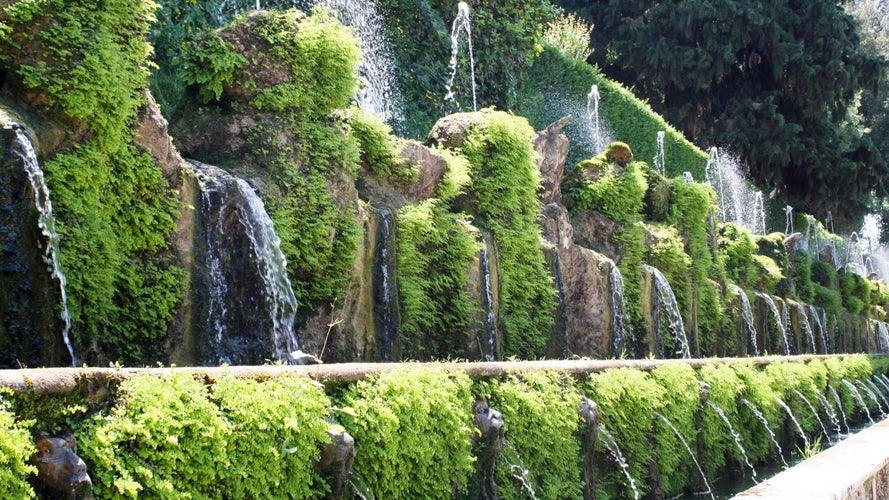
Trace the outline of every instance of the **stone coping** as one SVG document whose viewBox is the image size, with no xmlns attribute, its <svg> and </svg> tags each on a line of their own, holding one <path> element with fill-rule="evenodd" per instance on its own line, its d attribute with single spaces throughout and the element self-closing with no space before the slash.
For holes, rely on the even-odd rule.
<svg viewBox="0 0 889 500">
<path fill-rule="evenodd" d="M 884 419 L 814 456 L 733 497 L 737 499 L 751 499 L 756 498 L 776 500 L 805 499 L 809 500 L 830 499 L 889 499 L 889 419 Z"/>
<path fill-rule="evenodd" d="M 497 377 L 508 374 L 538 371 L 555 371 L 579 376 L 590 373 L 612 369 L 627 368 L 650 370 L 668 363 L 683 362 L 695 368 L 711 364 L 739 363 L 744 362 L 756 365 L 764 365 L 774 362 L 802 362 L 817 359 L 841 358 L 850 354 L 825 355 L 774 356 L 739 358 L 704 358 L 673 360 L 561 360 L 482 362 L 400 363 L 349 363 L 335 364 L 196 367 L 94 368 L 48 368 L 0 370 L 0 387 L 6 387 L 19 392 L 30 390 L 44 394 L 63 394 L 71 392 L 84 383 L 89 385 L 144 374 L 163 375 L 173 373 L 191 373 L 212 380 L 226 375 L 262 379 L 289 373 L 303 374 L 324 383 L 351 383 L 367 377 L 399 369 L 409 368 L 462 371 L 473 378 Z"/>
</svg>

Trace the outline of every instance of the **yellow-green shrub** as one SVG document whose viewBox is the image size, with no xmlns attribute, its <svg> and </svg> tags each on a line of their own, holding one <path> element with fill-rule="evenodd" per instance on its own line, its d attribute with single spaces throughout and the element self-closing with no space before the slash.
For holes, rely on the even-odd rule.
<svg viewBox="0 0 889 500">
<path fill-rule="evenodd" d="M 36 472 L 36 468 L 27 462 L 28 458 L 36 451 L 25 423 L 18 422 L 14 414 L 9 410 L 8 405 L 4 399 L 5 392 L 0 390 L 0 496 L 19 499 L 34 498 L 35 494 L 26 477 Z"/>
</svg>

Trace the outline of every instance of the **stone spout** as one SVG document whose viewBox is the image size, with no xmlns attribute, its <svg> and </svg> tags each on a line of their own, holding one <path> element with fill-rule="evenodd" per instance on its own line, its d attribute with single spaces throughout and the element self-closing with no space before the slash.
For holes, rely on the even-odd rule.
<svg viewBox="0 0 889 500">
<path fill-rule="evenodd" d="M 329 480 L 332 489 L 327 497 L 333 499 L 342 498 L 348 480 L 352 472 L 354 461 L 357 453 L 354 438 L 340 426 L 332 426 L 328 431 L 331 441 L 322 448 L 321 458 L 315 465 L 316 470 Z"/>
<path fill-rule="evenodd" d="M 92 485 L 85 462 L 76 454 L 76 439 L 70 435 L 64 438 L 52 437 L 41 437 L 34 442 L 38 452 L 32 456 L 31 461 L 37 468 L 38 491 L 46 495 L 46 498 L 58 498 L 69 500 L 92 499 Z"/>
<path fill-rule="evenodd" d="M 474 438 L 478 449 L 478 466 L 479 498 L 486 500 L 499 500 L 499 495 L 495 477 L 496 462 L 501 450 L 504 438 L 503 419 L 501 413 L 495 409 L 490 408 L 486 401 L 479 400 L 474 402 L 472 408 L 475 424 L 478 431 Z"/>
<path fill-rule="evenodd" d="M 593 401 L 585 398 L 580 405 L 579 415 L 584 425 L 580 428 L 581 436 L 581 449 L 583 456 L 583 466 L 582 470 L 583 488 L 583 496 L 584 500 L 595 500 L 596 496 L 595 465 L 595 448 L 598 441 L 599 425 L 598 405 Z"/>
</svg>

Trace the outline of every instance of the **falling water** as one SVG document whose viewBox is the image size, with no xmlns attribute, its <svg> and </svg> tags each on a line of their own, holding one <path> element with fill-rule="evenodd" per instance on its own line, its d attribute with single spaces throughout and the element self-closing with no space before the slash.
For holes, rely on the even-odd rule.
<svg viewBox="0 0 889 500">
<path fill-rule="evenodd" d="M 871 416 L 869 409 L 866 404 L 860 393 L 856 387 L 846 379 L 842 379 L 841 381 L 851 392 L 861 407 L 865 412 L 870 423 L 874 425 L 874 421 Z"/>
<path fill-rule="evenodd" d="M 842 405 L 841 399 L 836 389 L 832 385 L 828 385 L 834 399 L 841 415 L 843 419 L 843 423 L 846 428 L 847 432 L 852 432 L 848 424 L 846 414 L 844 409 Z"/>
<path fill-rule="evenodd" d="M 459 49 L 459 39 L 461 32 L 465 32 L 467 41 L 470 64 L 473 107 L 473 111 L 477 111 L 476 89 L 474 65 L 474 58 L 472 46 L 472 41 L 469 5 L 461 1 L 458 5 L 458 15 L 453 21 L 450 39 L 451 41 L 451 57 L 449 65 L 450 75 L 446 88 L 445 101 L 452 101 L 459 106 L 453 88 L 454 81 L 457 70 L 457 60 Z"/>
<path fill-rule="evenodd" d="M 654 168 L 663 175 L 666 175 L 665 166 L 664 140 L 665 136 L 665 131 L 662 130 L 657 132 L 657 151 L 656 155 L 653 160 Z"/>
<path fill-rule="evenodd" d="M 875 338 L 877 351 L 880 353 L 889 353 L 889 329 L 885 323 L 881 322 L 876 322 L 876 333 Z"/>
<path fill-rule="evenodd" d="M 789 235 L 793 233 L 793 221 L 792 219 L 793 207 L 789 205 L 786 205 L 785 210 L 786 217 L 786 221 L 785 234 Z"/>
<path fill-rule="evenodd" d="M 72 360 L 72 366 L 77 367 L 80 363 L 76 356 L 69 336 L 71 328 L 71 318 L 68 306 L 66 289 L 67 283 L 66 277 L 62 270 L 59 245 L 60 237 L 56 229 L 50 197 L 50 193 L 31 142 L 23 130 L 17 127 L 15 131 L 16 135 L 16 144 L 13 152 L 21 159 L 33 190 L 35 206 L 38 212 L 38 226 L 47 240 L 43 260 L 47 265 L 52 277 L 58 280 L 62 306 L 61 318 L 64 323 L 62 338 Z"/>
<path fill-rule="evenodd" d="M 609 451 L 627 480 L 628 486 L 632 489 L 634 499 L 638 500 L 640 495 L 638 489 L 632 476 L 629 471 L 629 467 L 615 439 L 605 428 L 600 426 L 599 431 L 599 435 L 600 439 Z"/>
<path fill-rule="evenodd" d="M 813 354 L 817 354 L 817 348 L 814 334 L 805 309 L 802 304 L 797 303 L 796 305 L 798 318 L 798 322 L 800 323 L 800 328 L 805 336 L 809 338 L 812 351 Z"/>
<path fill-rule="evenodd" d="M 385 29 L 385 20 L 375 0 L 326 0 L 326 4 L 336 12 L 337 17 L 343 24 L 352 28 L 362 47 L 362 58 L 357 67 L 358 74 L 367 83 L 356 93 L 356 101 L 361 108 L 375 114 L 384 120 L 396 125 L 404 121 L 402 97 L 400 93 L 393 63 L 395 59 L 390 39 Z"/>
<path fill-rule="evenodd" d="M 871 392 L 878 396 L 883 403 L 883 407 L 889 408 L 889 403 L 883 393 L 873 381 L 869 379 L 863 382 L 866 386 L 870 388 Z M 885 417 L 885 411 L 884 414 Z"/>
<path fill-rule="evenodd" d="M 762 191 L 754 191 L 754 216 L 753 220 L 754 226 L 750 228 L 753 234 L 763 235 L 766 234 L 766 227 L 765 216 L 764 199 Z"/>
<path fill-rule="evenodd" d="M 753 234 L 765 234 L 765 215 L 762 192 L 754 190 L 751 184 L 745 180 L 742 167 L 739 161 L 726 154 L 721 154 L 716 147 L 711 147 L 705 169 L 705 178 L 715 190 L 718 197 L 719 217 L 722 222 L 732 222 L 745 227 Z"/>
<path fill-rule="evenodd" d="M 741 442 L 740 435 L 733 427 L 730 421 L 722 409 L 712 401 L 708 399 L 707 403 L 720 417 L 726 425 L 730 432 L 743 458 L 746 465 L 750 468 L 754 482 L 756 482 L 757 475 L 756 471 L 749 458 Z"/>
<path fill-rule="evenodd" d="M 698 470 L 706 488 L 706 491 L 700 492 L 695 492 L 695 495 L 702 495 L 709 494 L 711 498 L 715 498 L 709 485 L 709 483 L 695 455 L 682 435 L 676 428 L 671 421 L 659 412 L 654 412 L 658 417 L 669 426 L 686 449 Z"/>
<path fill-rule="evenodd" d="M 529 469 L 523 463 L 517 451 L 512 443 L 503 438 L 503 446 L 501 450 L 501 457 L 508 467 L 511 475 L 516 479 L 520 481 L 523 490 L 527 491 L 531 499 L 536 499 L 536 493 L 532 483 Z"/>
<path fill-rule="evenodd" d="M 694 182 L 694 178 L 692 173 L 688 171 L 684 171 L 683 174 L 683 179 L 687 182 L 689 183 Z"/>
<path fill-rule="evenodd" d="M 385 361 L 392 361 L 392 352 L 397 331 L 395 313 L 395 270 L 392 264 L 394 260 L 392 229 L 392 215 L 390 211 L 384 208 L 378 208 L 377 212 L 380 217 L 378 267 L 380 271 L 380 279 L 375 282 L 374 291 L 377 321 L 379 325 L 377 334 L 381 358 Z"/>
<path fill-rule="evenodd" d="M 485 238 L 481 237 L 480 261 L 485 293 L 484 304 L 486 312 L 485 321 L 486 330 L 488 335 L 487 339 L 489 350 L 485 356 L 488 361 L 493 361 L 497 359 L 497 338 L 496 319 L 494 309 L 494 303 L 492 282 L 489 257 Z"/>
<path fill-rule="evenodd" d="M 609 270 L 610 302 L 612 318 L 612 338 L 611 345 L 613 358 L 619 358 L 626 348 L 626 328 L 625 313 L 627 306 L 622 274 L 619 268 L 612 260 L 608 259 Z"/>
<path fill-rule="evenodd" d="M 810 401 L 802 392 L 797 389 L 793 389 L 794 393 L 806 404 L 820 425 L 824 434 L 828 441 L 828 443 L 832 443 L 831 437 L 818 413 Z"/>
<path fill-rule="evenodd" d="M 786 332 L 792 331 L 792 324 L 788 305 L 785 301 L 785 303 L 781 310 L 782 325 L 783 331 L 785 334 L 784 340 L 786 345 L 787 343 L 788 340 L 786 336 Z M 787 344 L 786 349 L 789 355 L 791 348 Z"/>
<path fill-rule="evenodd" d="M 822 315 L 819 315 L 818 308 L 813 305 L 809 305 L 810 318 L 814 318 L 814 326 L 817 327 L 822 344 L 822 354 L 828 354 L 828 347 L 827 338 L 825 330 L 826 325 L 821 316 L 826 316 L 826 311 L 821 307 Z"/>
<path fill-rule="evenodd" d="M 643 268 L 653 277 L 655 290 L 658 296 L 658 306 L 668 316 L 668 323 L 667 327 L 671 333 L 675 342 L 679 343 L 679 349 L 675 352 L 683 358 L 691 358 L 689 345 L 684 328 L 683 322 L 675 296 L 668 281 L 661 271 L 651 266 L 643 264 Z M 657 335 L 661 327 L 658 323 L 654 328 Z"/>
<path fill-rule="evenodd" d="M 889 393 L 889 381 L 884 374 L 881 374 L 877 375 L 872 376 L 886 389 L 887 393 Z"/>
<path fill-rule="evenodd" d="M 799 434 L 802 438 L 804 443 L 804 449 L 808 450 L 810 448 L 810 444 L 803 430 L 792 411 L 790 407 L 779 397 L 775 396 L 776 401 L 782 406 L 794 424 Z"/>
<path fill-rule="evenodd" d="M 831 420 L 836 430 L 836 434 L 838 438 L 841 433 L 841 429 L 840 425 L 839 420 L 833 407 L 829 403 L 826 398 L 823 394 L 819 394 L 819 403 L 824 409 L 826 413 Z"/>
<path fill-rule="evenodd" d="M 855 381 L 856 386 L 862 390 L 875 404 L 880 412 L 881 416 L 885 418 L 886 414 L 877 396 L 864 382 L 860 380 Z"/>
<path fill-rule="evenodd" d="M 218 168 L 191 161 L 200 174 L 198 178 L 203 200 L 202 213 L 206 218 L 216 221 L 215 233 L 207 231 L 207 239 L 209 272 L 214 283 L 211 290 L 210 321 L 216 331 L 216 339 L 219 346 L 228 327 L 226 321 L 229 284 L 224 276 L 225 268 L 217 240 L 223 233 L 224 217 L 222 213 L 226 200 L 222 199 L 219 207 L 214 207 L 213 199 L 218 196 L 228 197 L 236 194 L 244 201 L 236 207 L 237 219 L 247 238 L 263 285 L 263 293 L 267 301 L 268 315 L 271 321 L 275 354 L 278 360 L 290 360 L 290 354 L 300 349 L 293 329 L 298 305 L 286 269 L 286 259 L 280 247 L 281 242 L 274 229 L 274 225 L 262 201 L 251 186 L 243 179 L 236 178 Z M 229 362 L 225 358 L 220 362 Z"/>
<path fill-rule="evenodd" d="M 763 425 L 769 436 L 772 443 L 778 451 L 778 455 L 785 467 L 787 467 L 787 464 L 783 456 L 783 451 L 776 439 L 774 433 L 771 429 L 768 422 L 760 410 L 751 402 L 745 398 L 741 398 L 740 401 L 752 411 L 756 417 Z"/>
<path fill-rule="evenodd" d="M 769 295 L 762 292 L 756 291 L 755 295 L 761 299 L 769 308 L 773 315 L 774 321 L 782 336 L 784 347 L 784 351 L 785 355 L 789 355 L 789 345 L 786 333 L 785 325 L 780 313 L 773 299 Z"/>
<path fill-rule="evenodd" d="M 728 221 L 727 204 L 727 199 L 725 191 L 725 183 L 723 177 L 723 173 L 720 167 L 718 148 L 714 146 L 710 148 L 708 159 L 705 166 L 705 175 L 707 179 L 717 192 L 719 197 L 720 217 L 723 223 Z"/>
<path fill-rule="evenodd" d="M 594 153 L 601 153 L 604 149 L 599 110 L 600 96 L 598 86 L 599 85 L 593 84 L 589 93 L 587 96 L 587 114 L 590 122 L 593 126 L 593 145 L 595 150 Z"/>
<path fill-rule="evenodd" d="M 376 500 L 373 492 L 362 475 L 354 468 L 349 473 L 348 483 L 352 488 L 356 495 L 363 500 Z"/>
<path fill-rule="evenodd" d="M 741 307 L 741 319 L 748 333 L 748 337 L 755 356 L 759 356 L 759 352 L 757 344 L 757 334 L 754 323 L 754 319 L 751 306 L 748 298 L 743 289 L 736 285 L 732 285 L 733 289 L 739 296 Z"/>
</svg>

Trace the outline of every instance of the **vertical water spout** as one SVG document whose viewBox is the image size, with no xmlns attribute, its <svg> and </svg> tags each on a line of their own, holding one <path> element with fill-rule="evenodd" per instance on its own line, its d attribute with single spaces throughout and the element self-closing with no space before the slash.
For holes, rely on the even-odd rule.
<svg viewBox="0 0 889 500">
<path fill-rule="evenodd" d="M 759 350 L 757 344 L 757 332 L 755 327 L 753 314 L 749 299 L 743 289 L 736 285 L 732 284 L 733 289 L 740 299 L 742 324 L 747 331 L 749 340 L 755 356 L 759 356 Z"/>
<path fill-rule="evenodd" d="M 707 179 L 717 192 L 719 199 L 719 211 L 721 222 L 728 222 L 727 206 L 724 182 L 722 170 L 720 167 L 718 148 L 714 146 L 710 148 L 708 158 L 705 167 L 705 175 Z"/>
<path fill-rule="evenodd" d="M 793 233 L 793 220 L 792 216 L 793 212 L 793 207 L 789 205 L 786 205 L 785 210 L 786 217 L 786 221 L 785 234 L 789 235 Z"/>
<path fill-rule="evenodd" d="M 458 7 L 458 13 L 453 22 L 450 38 L 451 44 L 451 57 L 449 65 L 450 75 L 446 88 L 446 94 L 443 101 L 452 101 L 460 107 L 456 100 L 455 94 L 453 90 L 454 81 L 457 70 L 457 61 L 459 50 L 459 39 L 461 32 L 465 34 L 467 42 L 470 65 L 473 111 L 477 111 L 476 87 L 475 79 L 474 58 L 472 44 L 472 38 L 470 20 L 470 12 L 468 4 L 464 2 L 459 2 Z"/>
<path fill-rule="evenodd" d="M 64 324 L 62 334 L 62 338 L 71 358 L 72 366 L 77 367 L 81 363 L 76 355 L 70 338 L 71 318 L 68 306 L 66 289 L 67 285 L 67 279 L 62 269 L 59 243 L 60 237 L 56 229 L 49 190 L 30 139 L 21 128 L 15 127 L 16 141 L 13 151 L 22 161 L 33 191 L 35 208 L 38 212 L 38 226 L 46 240 L 43 260 L 47 265 L 52 277 L 58 281 L 62 307 L 61 318 Z"/>
<path fill-rule="evenodd" d="M 498 359 L 498 353 L 497 349 L 498 337 L 496 319 L 494 308 L 494 300 L 491 270 L 487 245 L 484 236 L 480 236 L 481 240 L 480 259 L 480 263 L 484 289 L 485 327 L 487 334 L 488 351 L 484 357 L 489 361 L 494 361 Z"/>
<path fill-rule="evenodd" d="M 751 231 L 755 234 L 762 235 L 766 235 L 766 227 L 764 203 L 763 195 L 762 191 L 755 191 L 754 196 L 754 226 Z"/>
<path fill-rule="evenodd" d="M 376 258 L 379 271 L 379 278 L 374 281 L 374 296 L 377 333 L 380 355 L 383 361 L 392 361 L 394 344 L 397 334 L 396 311 L 396 300 L 395 271 L 394 264 L 395 260 L 392 229 L 392 213 L 383 207 L 376 210 L 380 218 L 380 226 L 378 232 L 378 250 Z"/>
<path fill-rule="evenodd" d="M 665 158 L 664 147 L 665 131 L 661 130 L 657 132 L 656 145 L 657 143 L 657 152 L 653 160 L 654 168 L 663 175 L 666 175 L 665 166 Z"/>
<path fill-rule="evenodd" d="M 598 86 L 599 85 L 593 84 L 590 91 L 587 96 L 587 114 L 590 122 L 593 126 L 593 139 L 594 153 L 598 154 L 604 150 L 604 144 L 603 144 L 599 110 L 600 98 Z"/>
<path fill-rule="evenodd" d="M 643 264 L 643 268 L 652 276 L 654 289 L 657 295 L 658 319 L 661 312 L 668 317 L 666 327 L 672 335 L 676 354 L 683 358 L 690 358 L 691 356 L 689 344 L 681 315 L 675 295 L 668 281 L 661 271 L 651 266 Z M 655 335 L 659 335 L 659 331 L 661 327 L 659 319 L 655 325 L 654 331 Z"/>
</svg>

